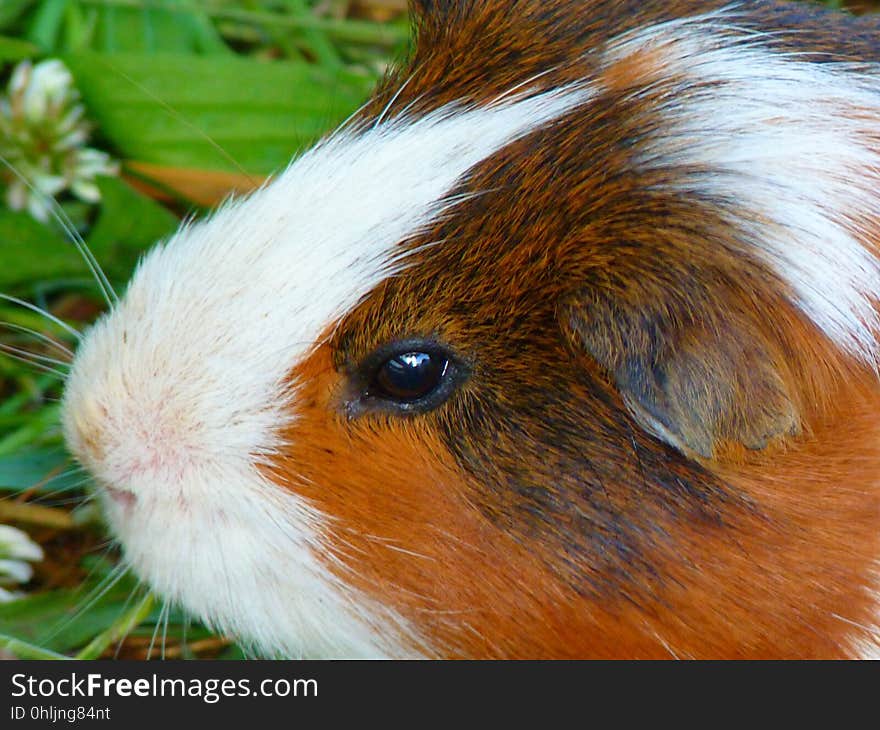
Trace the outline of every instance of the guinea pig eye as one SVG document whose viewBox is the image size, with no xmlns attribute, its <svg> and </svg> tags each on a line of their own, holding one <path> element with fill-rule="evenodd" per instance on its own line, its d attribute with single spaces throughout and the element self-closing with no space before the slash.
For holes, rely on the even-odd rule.
<svg viewBox="0 0 880 730">
<path fill-rule="evenodd" d="M 361 366 L 355 381 L 362 383 L 359 396 L 349 403 L 349 413 L 356 413 L 362 410 L 381 410 L 402 413 L 416 413 L 425 412 L 439 406 L 452 393 L 464 374 L 464 368 L 455 357 L 435 342 L 428 340 L 405 340 L 387 345 L 374 352 Z"/>
<path fill-rule="evenodd" d="M 449 359 L 438 353 L 412 351 L 395 355 L 383 362 L 376 372 L 371 389 L 371 394 L 390 400 L 405 402 L 413 402 L 425 397 L 435 390 L 441 382 L 449 366 Z"/>
</svg>

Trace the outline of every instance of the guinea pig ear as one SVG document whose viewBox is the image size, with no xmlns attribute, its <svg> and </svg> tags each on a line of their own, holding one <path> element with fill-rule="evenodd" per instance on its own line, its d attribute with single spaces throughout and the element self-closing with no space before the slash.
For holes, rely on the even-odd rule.
<svg viewBox="0 0 880 730">
<path fill-rule="evenodd" d="M 761 330 L 746 315 L 728 312 L 719 315 L 709 307 L 648 305 L 594 293 L 575 296 L 562 308 L 563 326 L 575 347 L 586 351 L 612 379 L 634 419 L 646 430 L 686 454 L 712 458 L 719 443 L 736 442 L 750 449 L 762 449 L 774 438 L 800 432 L 800 416 L 787 383 L 793 382 L 786 366 L 781 347 L 761 335 Z"/>
</svg>

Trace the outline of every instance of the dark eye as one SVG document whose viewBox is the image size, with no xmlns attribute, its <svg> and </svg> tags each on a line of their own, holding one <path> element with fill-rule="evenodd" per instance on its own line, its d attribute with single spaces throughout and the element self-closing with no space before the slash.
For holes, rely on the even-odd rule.
<svg viewBox="0 0 880 730">
<path fill-rule="evenodd" d="M 412 403 L 423 399 L 438 389 L 449 369 L 450 360 L 443 353 L 414 351 L 394 355 L 382 363 L 376 372 L 370 388 L 370 394 L 384 399 L 404 403 Z"/>
<path fill-rule="evenodd" d="M 441 343 L 431 338 L 411 338 L 395 341 L 381 346 L 363 360 L 350 374 L 349 395 L 345 402 L 346 413 L 351 417 L 370 412 L 383 412 L 398 415 L 414 415 L 427 413 L 443 404 L 470 375 L 470 366 Z"/>
</svg>

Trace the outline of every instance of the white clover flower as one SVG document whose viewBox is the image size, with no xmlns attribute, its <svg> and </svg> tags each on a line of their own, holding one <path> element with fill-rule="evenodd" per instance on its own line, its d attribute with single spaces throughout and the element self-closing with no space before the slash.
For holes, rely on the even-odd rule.
<svg viewBox="0 0 880 730">
<path fill-rule="evenodd" d="M 44 556 L 42 548 L 36 543 L 23 531 L 7 525 L 0 525 L 0 603 L 9 601 L 19 597 L 19 593 L 9 590 L 9 586 L 26 583 L 33 577 L 33 569 L 30 563 L 42 560 Z"/>
<path fill-rule="evenodd" d="M 85 112 L 69 71 L 59 60 L 49 59 L 33 65 L 30 61 L 20 62 L 13 71 L 5 94 L 0 94 L 0 156 L 19 173 L 17 174 L 0 163 L 0 182 L 5 183 L 5 203 L 13 210 L 27 209 L 34 218 L 44 222 L 48 220 L 51 208 L 50 198 L 66 190 L 86 203 L 97 203 L 101 197 L 95 181 L 96 175 L 117 175 L 120 167 L 109 155 L 96 149 L 85 147 L 91 127 L 84 119 Z"/>
</svg>

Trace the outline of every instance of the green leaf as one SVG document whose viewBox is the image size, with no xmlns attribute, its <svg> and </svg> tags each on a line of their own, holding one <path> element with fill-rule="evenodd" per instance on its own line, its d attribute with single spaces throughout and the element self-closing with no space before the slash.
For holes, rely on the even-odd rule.
<svg viewBox="0 0 880 730">
<path fill-rule="evenodd" d="M 197 11 L 194 0 L 185 0 L 185 4 L 191 11 L 187 16 L 187 23 L 195 49 L 207 55 L 214 54 L 232 54 L 231 50 L 226 44 L 212 22 L 208 15 L 201 11 Z"/>
<path fill-rule="evenodd" d="M 117 178 L 101 177 L 96 180 L 102 195 L 100 211 L 86 243 L 103 269 L 119 284 L 126 281 L 140 253 L 158 239 L 174 231 L 178 224 L 177 218 L 161 206 Z M 0 255 L 4 264 L 0 269 L 0 291 L 8 291 L 17 285 L 38 281 L 50 281 L 68 277 L 90 277 L 89 271 L 81 255 L 73 244 L 50 226 L 37 222 L 24 212 L 16 212 L 0 207 Z"/>
<path fill-rule="evenodd" d="M 93 660 L 98 658 L 109 646 L 122 640 L 134 629 L 147 619 L 153 609 L 155 602 L 154 596 L 149 593 L 135 603 L 134 607 L 125 612 L 106 629 L 89 642 L 87 646 L 77 653 L 75 659 L 86 660 Z"/>
<path fill-rule="evenodd" d="M 0 406 L 0 424 L 16 422 L 24 418 L 29 419 L 31 414 L 23 414 L 19 412 L 37 398 L 42 401 L 48 388 L 55 379 L 52 375 L 43 374 L 31 383 L 29 387 L 18 392 L 4 399 Z M 0 322 L 7 323 L 4 329 L 14 331 L 16 326 L 29 326 L 16 321 L 16 317 L 20 317 L 22 310 L 8 307 L 0 307 Z M 31 326 L 28 328 L 37 332 L 43 321 L 36 321 L 36 327 Z M 30 314 L 29 310 L 24 310 L 25 314 Z"/>
<path fill-rule="evenodd" d="M 42 660 L 65 660 L 71 658 L 61 654 L 50 651 L 8 635 L 0 634 L 0 648 L 9 652 L 19 659 Z"/>
<path fill-rule="evenodd" d="M 0 268 L 0 291 L 9 291 L 14 285 L 26 282 L 49 279 L 71 275 L 82 276 L 87 269 L 80 255 L 72 244 L 67 241 L 55 230 L 36 221 L 24 212 L 14 212 L 0 205 L 0 254 L 3 264 Z"/>
<path fill-rule="evenodd" d="M 16 453 L 0 456 L 0 490 L 24 490 L 43 483 L 42 491 L 57 494 L 79 488 L 83 480 L 83 474 L 73 472 L 69 455 L 63 448 L 41 448 L 43 449 L 24 450 Z"/>
<path fill-rule="evenodd" d="M 46 54 L 87 49 L 108 52 L 177 52 L 215 54 L 231 52 L 215 29 L 209 17 L 193 0 L 153 0 L 139 4 L 114 4 L 99 0 L 41 0 L 30 20 L 27 37 Z M 22 14 L 32 0 L 0 0 L 0 22 L 11 23 Z M 13 3 L 8 9 L 6 3 Z"/>
<path fill-rule="evenodd" d="M 109 53 L 124 52 L 128 53 L 149 52 L 192 52 L 225 53 L 228 49 L 214 29 L 206 15 L 186 0 L 156 0 L 141 7 L 99 7 L 99 11 L 94 49 Z"/>
<path fill-rule="evenodd" d="M 108 648 L 119 642 L 126 635 L 156 638 L 155 656 L 161 656 L 161 643 L 167 627 L 167 638 L 171 641 L 185 637 L 190 642 L 212 637 L 211 632 L 179 611 L 159 608 L 150 594 L 144 595 L 142 587 L 131 573 L 117 577 L 118 566 L 102 558 L 96 565 L 88 565 L 96 561 L 83 559 L 83 568 L 90 568 L 92 577 L 77 589 L 62 589 L 29 595 L 0 605 L 0 648 L 5 640 L 20 642 L 35 654 L 39 652 L 67 653 L 79 651 L 79 658 L 95 658 Z"/>
<path fill-rule="evenodd" d="M 409 25 L 405 18 L 393 23 L 382 23 L 347 18 L 343 19 L 321 17 L 308 12 L 293 13 L 289 15 L 237 7 L 231 3 L 227 6 L 219 5 L 212 5 L 209 12 L 214 18 L 254 24 L 258 26 L 281 28 L 292 32 L 310 30 L 320 32 L 337 42 L 385 46 L 394 49 L 397 54 L 403 52 L 409 41 Z M 294 0 L 287 0 L 291 4 L 301 4 Z"/>
<path fill-rule="evenodd" d="M 217 658 L 221 660 L 234 660 L 238 661 L 242 660 L 246 660 L 250 658 L 243 650 L 241 646 L 234 643 L 221 653 Z"/>
<path fill-rule="evenodd" d="M 47 52 L 54 50 L 57 46 L 62 29 L 69 0 L 42 0 L 31 21 L 27 35 L 28 39 Z"/>
<path fill-rule="evenodd" d="M 52 651 L 63 652 L 79 647 L 110 626 L 122 612 L 122 607 L 125 597 L 115 593 L 113 589 L 87 610 L 78 610 L 86 607 L 87 593 L 64 589 L 32 595 L 15 601 L 0 605 L 0 632 Z"/>
<path fill-rule="evenodd" d="M 343 64 L 336 49 L 324 31 L 313 27 L 306 27 L 301 30 L 301 35 L 319 63 L 329 68 L 338 68 Z M 311 17 L 310 10 L 306 5 L 305 0 L 287 0 L 287 6 L 299 16 Z M 277 28 L 270 24 L 266 24 L 267 31 L 272 32 L 283 39 L 283 35 L 290 35 L 289 30 L 285 28 Z"/>
<path fill-rule="evenodd" d="M 291 156 L 348 116 L 366 98 L 375 80 L 343 69 L 332 72 L 304 62 L 270 62 L 226 56 L 196 57 L 187 55 L 69 54 L 64 59 L 72 71 L 93 118 L 100 124 L 100 130 L 122 156 L 141 161 L 181 167 L 268 174 L 286 165 Z"/>
<path fill-rule="evenodd" d="M 3 436 L 0 440 L 0 455 L 5 456 L 20 452 L 21 450 L 38 443 L 40 438 L 44 436 L 49 429 L 57 425 L 59 421 L 58 411 L 60 406 L 56 404 L 44 406 L 37 411 L 16 430 Z"/>
<path fill-rule="evenodd" d="M 4 36 L 0 36 L 0 61 L 17 61 L 35 57 L 39 52 L 38 47 L 31 43 L 18 39 Z"/>
<path fill-rule="evenodd" d="M 0 28 L 6 28 L 19 19 L 27 9 L 34 4 L 34 0 L 3 0 L 0 3 Z"/>
<path fill-rule="evenodd" d="M 178 219 L 159 204 L 137 192 L 122 180 L 110 177 L 99 177 L 97 181 L 102 197 L 100 213 L 87 239 L 87 244 L 100 265 L 110 277 L 122 282 L 127 280 L 141 253 L 159 240 L 173 233 L 179 225 Z"/>
<path fill-rule="evenodd" d="M 97 18 L 97 14 L 94 9 L 86 10 L 78 4 L 68 4 L 66 11 L 61 36 L 60 47 L 68 49 L 76 49 L 87 48 L 94 37 Z"/>
<path fill-rule="evenodd" d="M 130 606 L 129 599 L 138 588 L 135 579 L 128 574 L 114 583 L 105 579 L 103 583 L 93 580 L 76 589 L 64 589 L 35 594 L 4 604 L 0 604 L 0 633 L 5 634 L 54 652 L 68 652 L 84 645 L 115 624 Z"/>
</svg>

